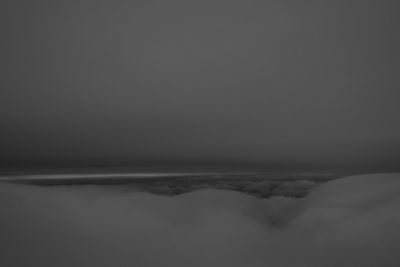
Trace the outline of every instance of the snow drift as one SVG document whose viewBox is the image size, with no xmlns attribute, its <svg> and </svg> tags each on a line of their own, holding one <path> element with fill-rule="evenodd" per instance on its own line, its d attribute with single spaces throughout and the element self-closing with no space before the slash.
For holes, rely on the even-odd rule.
<svg viewBox="0 0 400 267">
<path fill-rule="evenodd" d="M 264 200 L 240 193 L 226 190 L 201 190 L 173 197 L 159 196 L 141 192 L 117 192 L 100 187 L 43 188 L 31 186 L 4 184 L 0 185 L 0 266 L 57 266 L 98 267 L 113 266 L 267 266 L 275 267 L 294 266 L 352 266 L 400 266 L 400 174 L 372 174 L 342 178 L 317 187 L 305 198 L 298 200 L 282 197 L 276 197 Z"/>
</svg>

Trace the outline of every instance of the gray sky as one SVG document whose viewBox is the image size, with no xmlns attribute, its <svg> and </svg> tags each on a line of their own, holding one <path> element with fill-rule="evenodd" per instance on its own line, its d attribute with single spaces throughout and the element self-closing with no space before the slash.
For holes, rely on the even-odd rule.
<svg viewBox="0 0 400 267">
<path fill-rule="evenodd" d="M 45 0 L 8 0 L 1 5 L 3 25 L 2 68 L 0 99 L 0 158 L 3 163 L 46 162 L 50 161 L 69 162 L 129 162 L 134 163 L 158 161 L 288 162 L 369 164 L 375 162 L 395 164 L 400 155 L 399 55 L 400 39 L 397 1 L 342 0 L 332 1 L 269 0 L 265 1 L 235 0 L 214 0 L 192 1 L 185 0 L 125 1 L 88 0 L 76 1 Z"/>
</svg>

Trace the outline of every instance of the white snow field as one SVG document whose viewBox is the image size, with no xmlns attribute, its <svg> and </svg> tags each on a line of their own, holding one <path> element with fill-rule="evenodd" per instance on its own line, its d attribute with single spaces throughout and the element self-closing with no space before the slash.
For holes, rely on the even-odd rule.
<svg viewBox="0 0 400 267">
<path fill-rule="evenodd" d="M 224 190 L 200 190 L 176 196 L 162 196 L 139 192 L 117 192 L 94 186 L 58 187 L 43 187 L 7 184 L 0 184 L 0 266 L 76 267 L 157 266 L 195 267 L 200 266 L 216 266 L 315 267 L 335 266 L 346 267 L 400 267 L 400 173 L 360 175 L 337 179 L 317 187 L 306 197 L 298 200 L 284 197 L 261 199 L 237 192 Z"/>
</svg>

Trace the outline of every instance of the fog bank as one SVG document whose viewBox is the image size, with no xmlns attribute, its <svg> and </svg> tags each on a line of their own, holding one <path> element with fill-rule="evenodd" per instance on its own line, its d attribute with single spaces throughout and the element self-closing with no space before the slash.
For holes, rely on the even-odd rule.
<svg viewBox="0 0 400 267">
<path fill-rule="evenodd" d="M 236 192 L 224 190 L 200 190 L 172 197 L 140 192 L 118 192 L 102 187 L 93 186 L 46 188 L 32 186 L 0 184 L 0 266 L 86 266 L 283 266 L 398 266 L 400 262 L 398 250 L 400 243 L 400 174 L 373 174 L 342 178 L 317 187 L 305 198 L 298 200 L 282 197 L 276 197 L 265 200 Z"/>
</svg>

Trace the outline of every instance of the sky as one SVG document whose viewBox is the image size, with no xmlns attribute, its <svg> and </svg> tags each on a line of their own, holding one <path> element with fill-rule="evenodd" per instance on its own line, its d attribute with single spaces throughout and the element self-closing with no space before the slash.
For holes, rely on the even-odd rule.
<svg viewBox="0 0 400 267">
<path fill-rule="evenodd" d="M 48 0 L 7 0 L 1 3 L 2 33 L 1 55 L 0 126 L 0 165 L 17 164 L 114 164 L 118 163 L 137 164 L 165 163 L 250 162 L 265 164 L 321 164 L 394 167 L 400 158 L 399 87 L 400 37 L 397 1 L 346 0 L 330 1 L 267 0 L 263 1 L 241 0 L 212 0 L 195 1 L 183 0 L 123 1 L 90 0 L 74 1 Z"/>
</svg>

